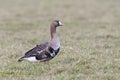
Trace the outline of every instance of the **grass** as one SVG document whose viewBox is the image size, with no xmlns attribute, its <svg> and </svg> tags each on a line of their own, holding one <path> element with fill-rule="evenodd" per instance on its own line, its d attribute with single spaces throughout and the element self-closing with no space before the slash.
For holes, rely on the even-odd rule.
<svg viewBox="0 0 120 80">
<path fill-rule="evenodd" d="M 45 0 L 0 0 L 0 80 L 119 80 L 120 78 L 120 14 L 120 9 L 119 0 L 83 0 Z M 28 50 L 32 48 L 37 44 L 47 41 L 50 37 L 49 32 L 49 25 L 53 19 L 59 19 L 66 25 L 62 27 L 59 27 L 58 31 L 61 41 L 61 50 L 59 54 L 47 64 L 41 63 L 42 64 L 30 63 L 25 61 L 21 63 L 18 63 L 17 60 L 20 57 Z"/>
</svg>

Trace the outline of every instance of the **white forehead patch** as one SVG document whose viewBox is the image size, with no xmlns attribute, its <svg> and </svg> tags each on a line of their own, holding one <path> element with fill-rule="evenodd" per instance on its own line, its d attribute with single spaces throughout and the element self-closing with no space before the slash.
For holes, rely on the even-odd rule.
<svg viewBox="0 0 120 80">
<path fill-rule="evenodd" d="M 63 25 L 62 24 L 59 20 L 59 25 Z"/>
</svg>

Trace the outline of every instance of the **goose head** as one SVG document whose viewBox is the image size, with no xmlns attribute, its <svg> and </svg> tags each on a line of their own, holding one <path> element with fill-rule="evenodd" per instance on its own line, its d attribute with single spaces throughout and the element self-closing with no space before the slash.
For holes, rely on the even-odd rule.
<svg viewBox="0 0 120 80">
<path fill-rule="evenodd" d="M 63 25 L 60 20 L 54 20 L 51 25 L 56 26 L 54 27 L 62 26 L 63 26 Z"/>
</svg>

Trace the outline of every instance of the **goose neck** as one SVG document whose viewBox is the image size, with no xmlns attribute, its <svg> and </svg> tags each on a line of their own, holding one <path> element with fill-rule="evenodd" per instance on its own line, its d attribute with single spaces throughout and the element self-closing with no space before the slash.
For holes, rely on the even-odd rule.
<svg viewBox="0 0 120 80">
<path fill-rule="evenodd" d="M 50 31 L 51 35 L 51 39 L 55 38 L 56 36 L 57 38 L 56 27 L 52 25 L 51 26 Z"/>
</svg>

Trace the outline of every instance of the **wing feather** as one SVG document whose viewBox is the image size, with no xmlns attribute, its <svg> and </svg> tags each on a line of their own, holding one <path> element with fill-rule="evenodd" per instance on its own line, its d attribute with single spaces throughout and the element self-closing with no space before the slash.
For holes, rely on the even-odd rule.
<svg viewBox="0 0 120 80">
<path fill-rule="evenodd" d="M 40 54 L 40 52 L 41 52 L 47 47 L 49 43 L 47 42 L 44 43 L 39 45 L 35 45 L 37 46 L 25 53 L 26 58 L 27 57 L 34 56 L 38 54 Z"/>
</svg>

